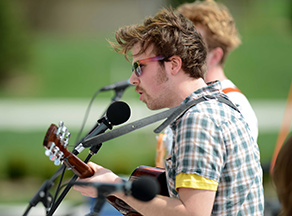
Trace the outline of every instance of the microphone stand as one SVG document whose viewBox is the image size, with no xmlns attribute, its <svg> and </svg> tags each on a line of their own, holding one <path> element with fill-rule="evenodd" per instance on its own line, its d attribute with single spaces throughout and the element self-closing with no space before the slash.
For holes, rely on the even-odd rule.
<svg viewBox="0 0 292 216">
<path fill-rule="evenodd" d="M 106 201 L 106 197 L 104 196 L 104 192 L 107 192 L 102 188 L 98 188 L 98 197 L 97 197 L 93 208 L 91 212 L 85 216 L 98 216 L 100 212 Z M 111 102 L 115 102 L 120 100 L 121 99 L 126 88 L 115 88 L 115 95 L 112 97 Z M 103 115 L 104 116 L 106 112 L 106 110 Z M 100 148 L 102 144 L 101 143 L 99 148 Z M 72 183 L 74 183 L 73 181 Z"/>
<path fill-rule="evenodd" d="M 65 168 L 66 168 L 66 165 L 63 164 L 55 173 L 50 179 L 45 181 L 33 198 L 30 200 L 29 205 L 23 215 L 24 216 L 28 215 L 29 212 L 32 207 L 34 207 L 41 201 L 46 209 L 47 212 L 48 210 L 52 204 L 53 199 L 51 193 L 50 195 L 49 190 L 54 184 L 54 182 Z"/>
<path fill-rule="evenodd" d="M 125 88 L 117 88 L 119 89 L 115 89 L 115 94 L 113 98 L 112 97 L 112 102 L 113 102 L 117 101 L 121 99 L 123 94 L 125 90 Z"/>
<path fill-rule="evenodd" d="M 58 199 L 57 200 L 51 208 L 47 215 L 48 216 L 52 216 L 53 214 L 56 210 L 71 188 L 75 181 L 76 181 L 78 177 L 75 173 L 74 175 L 69 182 L 66 187 L 62 192 Z M 100 149 L 102 145 L 102 143 L 95 145 L 90 148 L 90 152 L 87 157 L 84 161 L 85 163 L 89 163 L 88 162 L 93 155 L 97 153 Z"/>
<path fill-rule="evenodd" d="M 47 215 L 48 216 L 52 216 L 53 214 L 56 210 L 71 188 L 75 181 L 77 180 L 78 176 L 75 174 L 71 179 L 64 190 L 62 192 L 55 204 L 53 205 Z M 102 145 L 102 143 L 95 145 L 90 148 L 90 152 L 87 157 L 84 161 L 86 164 L 91 158 L 91 157 L 99 151 Z M 114 102 L 120 100 L 124 92 L 125 88 L 121 88 L 119 89 L 115 89 L 115 94 L 111 101 Z M 97 205 L 102 205 L 100 208 L 100 210 L 105 202 L 105 199 L 102 203 L 100 200 L 97 200 L 97 203 L 95 204 L 94 211 Z M 105 120 L 103 123 L 107 124 L 107 122 Z M 109 125 L 108 126 L 111 130 L 111 126 Z M 104 113 L 102 116 L 103 116 L 106 114 Z M 75 151 L 72 152 L 75 153 Z"/>
<path fill-rule="evenodd" d="M 71 179 L 57 200 L 53 205 L 49 211 L 47 215 L 48 216 L 52 216 L 55 211 L 67 194 L 76 180 L 77 180 L 78 176 L 75 174 Z M 97 153 L 100 149 L 102 145 L 102 143 L 101 143 L 94 145 L 91 147 L 88 155 L 84 161 L 86 163 L 88 163 L 92 156 Z M 103 123 L 107 125 L 107 128 L 112 129 L 112 125 L 109 124 L 105 118 L 103 118 L 101 119 L 102 123 Z M 101 133 L 103 133 L 106 129 L 105 130 L 100 132 Z M 91 135 L 89 133 L 89 135 L 87 137 Z M 84 140 L 86 138 L 85 136 Z M 75 151 L 72 152 L 75 153 Z M 99 123 L 101 123 L 100 121 Z"/>
<path fill-rule="evenodd" d="M 97 196 L 95 204 L 91 212 L 85 215 L 88 216 L 98 216 L 100 212 L 106 201 L 106 198 L 105 193 L 107 192 L 106 188 L 102 187 L 98 187 L 100 188 L 97 188 L 98 196 Z"/>
<path fill-rule="evenodd" d="M 112 103 L 120 100 L 122 97 L 125 90 L 125 88 L 118 88 L 114 89 L 115 91 L 115 95 L 112 97 L 111 102 Z M 105 110 L 102 116 L 105 116 L 106 110 Z"/>
<path fill-rule="evenodd" d="M 54 206 L 52 202 L 53 200 L 52 196 L 49 192 L 49 191 L 54 185 L 55 180 L 57 179 L 62 172 L 62 171 L 66 169 L 66 165 L 63 164 L 53 175 L 50 179 L 45 181 L 39 189 L 38 191 L 30 201 L 28 206 L 23 215 L 23 216 L 27 216 L 31 208 L 34 207 L 41 201 L 46 209 L 46 212 L 48 216 L 53 214 L 70 189 L 78 177 L 77 175 L 74 175 L 71 179 L 69 183 L 63 191 L 62 193 L 56 202 Z M 116 88 L 118 89 L 113 89 L 115 90 L 115 94 L 111 101 L 114 102 L 120 100 L 124 92 L 125 88 Z M 90 149 L 90 153 L 87 157 L 84 162 L 88 162 L 93 155 L 97 153 L 102 145 L 101 143 L 94 146 Z M 79 151 L 73 150 L 73 154 L 77 155 Z M 104 112 L 103 117 L 105 114 Z"/>
</svg>

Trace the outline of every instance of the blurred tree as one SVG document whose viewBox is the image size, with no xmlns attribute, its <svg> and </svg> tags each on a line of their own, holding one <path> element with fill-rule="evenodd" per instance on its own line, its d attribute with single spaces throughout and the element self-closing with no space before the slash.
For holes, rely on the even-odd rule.
<svg viewBox="0 0 292 216">
<path fill-rule="evenodd" d="M 11 73 L 16 71 L 20 71 L 23 66 L 27 63 L 30 54 L 29 51 L 28 31 L 25 29 L 25 25 L 23 17 L 21 17 L 20 8 L 18 8 L 14 1 L 0 0 L 0 28 L 2 33 L 0 35 L 0 62 L 1 60 L 0 69 L 0 83 Z"/>
<path fill-rule="evenodd" d="M 288 7 L 289 9 L 289 17 L 291 28 L 292 30 L 292 1 L 289 1 Z"/>
<path fill-rule="evenodd" d="M 169 1 L 169 5 L 173 6 L 171 7 L 175 9 L 176 8 L 180 5 L 184 3 L 190 3 L 196 1 L 194 0 L 169 0 L 168 3 Z"/>
<path fill-rule="evenodd" d="M 229 0 L 213 0 L 220 3 L 226 6 L 229 10 L 235 20 L 237 24 L 237 27 L 239 27 L 239 21 L 243 20 L 242 19 L 242 17 L 246 17 L 248 12 L 247 8 L 248 9 L 252 8 L 253 0 L 243 0 L 239 1 Z M 174 10 L 175 9 L 180 5 L 186 3 L 192 3 L 198 1 L 205 1 L 203 0 L 167 0 L 169 6 L 170 4 Z M 239 29 L 239 33 L 241 34 L 241 29 Z"/>
</svg>

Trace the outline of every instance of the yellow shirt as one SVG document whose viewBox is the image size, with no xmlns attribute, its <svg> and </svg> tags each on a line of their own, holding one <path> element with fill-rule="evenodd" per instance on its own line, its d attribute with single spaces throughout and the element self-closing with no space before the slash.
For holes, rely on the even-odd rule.
<svg viewBox="0 0 292 216">
<path fill-rule="evenodd" d="M 196 174 L 191 174 L 181 173 L 177 175 L 176 176 L 176 189 L 182 187 L 187 188 L 200 189 L 207 190 L 216 191 L 218 186 L 218 182 L 215 181 L 210 179 L 205 178 Z"/>
</svg>

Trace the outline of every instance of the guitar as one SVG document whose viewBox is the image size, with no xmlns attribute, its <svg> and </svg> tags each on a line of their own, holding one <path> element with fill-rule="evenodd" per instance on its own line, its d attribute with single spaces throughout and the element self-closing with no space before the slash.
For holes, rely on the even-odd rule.
<svg viewBox="0 0 292 216">
<path fill-rule="evenodd" d="M 94 172 L 86 163 L 81 160 L 75 155 L 68 150 L 67 151 L 67 147 L 69 142 L 70 134 L 67 129 L 61 121 L 58 126 L 51 124 L 46 133 L 43 143 L 43 145 L 46 149 L 45 153 L 54 163 L 56 165 L 63 163 L 75 173 L 78 177 L 82 178 L 86 178 L 92 176 Z M 158 181 L 160 188 L 160 195 L 169 196 L 168 191 L 166 184 L 166 179 L 165 172 L 163 168 L 155 168 L 147 166 L 140 166 L 135 169 L 129 178 L 132 181 L 142 176 L 150 176 L 154 178 Z M 125 216 L 141 216 L 141 214 L 131 207 L 126 203 L 118 198 L 114 196 L 108 196 L 107 201 Z"/>
<path fill-rule="evenodd" d="M 75 155 L 69 151 L 67 149 L 68 144 L 70 136 L 68 129 L 64 126 L 63 122 L 60 122 L 58 128 L 55 124 L 51 124 L 47 131 L 43 142 L 43 146 L 46 148 L 45 155 L 46 155 L 53 161 L 55 165 L 59 165 L 63 163 L 70 169 L 79 177 L 82 178 L 86 178 L 91 176 L 95 173 L 94 172 L 88 165 L 81 160 Z"/>
<path fill-rule="evenodd" d="M 166 185 L 166 181 L 165 170 L 161 168 L 157 168 L 146 166 L 140 166 L 134 170 L 129 179 L 130 180 L 134 180 L 142 176 L 150 176 L 155 178 L 158 182 L 160 187 L 160 191 L 159 193 L 160 195 L 169 196 L 168 189 Z M 114 196 L 107 196 L 107 201 L 113 206 L 121 213 L 126 216 L 141 216 L 141 214 L 139 213 L 125 202 L 118 198 Z"/>
</svg>

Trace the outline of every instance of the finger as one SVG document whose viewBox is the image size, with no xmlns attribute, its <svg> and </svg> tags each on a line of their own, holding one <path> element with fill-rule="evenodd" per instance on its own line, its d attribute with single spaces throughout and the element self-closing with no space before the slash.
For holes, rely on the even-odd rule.
<svg viewBox="0 0 292 216">
<path fill-rule="evenodd" d="M 73 185 L 73 189 L 80 192 L 83 196 L 93 197 L 93 198 L 97 197 L 97 192 L 96 188 L 92 187 L 82 186 L 75 185 L 74 187 Z"/>
<path fill-rule="evenodd" d="M 101 169 L 103 169 L 105 168 L 97 164 L 92 162 L 88 162 L 88 166 L 93 169 L 94 172 L 96 172 Z"/>
</svg>

